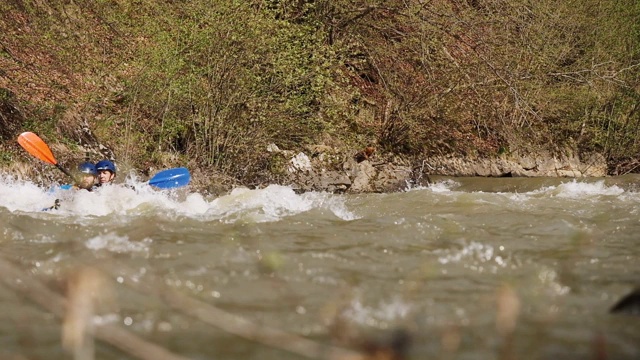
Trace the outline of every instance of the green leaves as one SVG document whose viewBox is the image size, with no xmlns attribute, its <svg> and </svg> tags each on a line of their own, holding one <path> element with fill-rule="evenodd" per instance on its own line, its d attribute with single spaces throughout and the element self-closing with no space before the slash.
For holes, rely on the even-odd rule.
<svg viewBox="0 0 640 360">
<path fill-rule="evenodd" d="M 640 3 L 635 0 L 608 1 L 589 0 L 553 1 L 505 0 L 483 1 L 261 0 L 180 1 L 122 0 L 23 1 L 0 4 L 4 20 L 0 29 L 9 35 L 0 48 L 0 59 L 18 97 L 35 99 L 26 117 L 43 131 L 54 132 L 71 108 L 80 113 L 67 118 L 88 119 L 99 138 L 109 137 L 111 144 L 131 159 L 161 159 L 168 152 L 244 181 L 269 172 L 269 162 L 262 154 L 270 142 L 284 149 L 298 149 L 306 144 L 326 142 L 356 148 L 372 143 L 387 151 L 420 157 L 424 154 L 497 154 L 502 146 L 509 148 L 572 144 L 583 150 L 602 150 L 611 158 L 640 156 L 638 99 L 640 86 Z"/>
<path fill-rule="evenodd" d="M 229 173 L 246 173 L 246 163 L 256 162 L 253 154 L 272 142 L 289 145 L 313 141 L 323 128 L 317 117 L 318 107 L 331 78 L 330 63 L 322 36 L 314 24 L 296 15 L 295 22 L 287 17 L 288 11 L 278 6 L 255 7 L 248 3 L 227 0 L 218 2 L 214 8 L 205 2 L 192 1 L 181 7 L 158 3 L 153 15 L 154 20 L 171 26 L 156 26 L 146 21 L 139 23 L 145 27 L 137 30 L 147 34 L 149 46 L 141 47 L 136 68 L 140 69 L 130 91 L 137 94 L 136 108 L 151 117 L 157 125 L 152 133 L 161 149 L 168 149 L 179 139 L 187 139 L 186 146 L 182 151 L 196 159 Z"/>
</svg>

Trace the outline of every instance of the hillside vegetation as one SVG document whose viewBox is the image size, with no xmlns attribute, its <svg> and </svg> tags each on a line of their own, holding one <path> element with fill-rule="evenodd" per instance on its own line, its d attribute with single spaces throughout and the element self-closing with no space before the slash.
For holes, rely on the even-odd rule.
<svg viewBox="0 0 640 360">
<path fill-rule="evenodd" d="M 274 166 L 265 150 L 271 142 L 283 149 L 295 150 L 314 144 L 357 150 L 366 146 L 416 162 L 433 155 L 492 157 L 516 151 L 548 150 L 553 152 L 602 153 L 608 160 L 612 175 L 635 171 L 640 163 L 640 3 L 636 0 L 435 0 L 431 1 L 293 0 L 177 0 L 4 0 L 0 5 L 0 165 L 29 158 L 14 142 L 20 131 L 34 131 L 54 147 L 62 162 L 72 162 L 84 157 L 85 148 L 94 160 L 103 156 L 114 157 L 120 166 L 140 169 L 165 166 L 184 166 L 249 185 L 274 177 Z"/>
</svg>

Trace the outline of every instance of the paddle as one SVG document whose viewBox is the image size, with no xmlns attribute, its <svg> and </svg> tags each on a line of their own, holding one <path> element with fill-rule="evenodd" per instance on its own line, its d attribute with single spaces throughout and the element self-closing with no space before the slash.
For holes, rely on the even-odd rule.
<svg viewBox="0 0 640 360">
<path fill-rule="evenodd" d="M 76 181 L 74 176 L 60 165 L 59 165 L 52 152 L 48 146 L 40 137 L 35 134 L 31 132 L 24 132 L 18 136 L 18 143 L 28 152 L 35 157 L 43 161 L 56 166 L 57 168 L 70 177 L 75 181 Z"/>
<path fill-rule="evenodd" d="M 149 180 L 149 184 L 158 188 L 163 189 L 170 189 L 185 186 L 190 182 L 190 174 L 187 168 L 181 167 L 161 171 L 155 175 Z"/>
</svg>

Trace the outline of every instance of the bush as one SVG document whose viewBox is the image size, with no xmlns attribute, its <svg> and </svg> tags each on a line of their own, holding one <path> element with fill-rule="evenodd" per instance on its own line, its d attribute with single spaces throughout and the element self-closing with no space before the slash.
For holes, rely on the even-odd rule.
<svg viewBox="0 0 640 360">
<path fill-rule="evenodd" d="M 209 2 L 197 0 L 179 2 L 90 0 L 49 2 L 22 0 L 1 3 L 2 31 L 7 34 L 0 56 L 2 68 L 12 69 L 12 88 L 26 114 L 22 125 L 48 130 L 72 109 L 119 153 L 142 167 L 144 162 L 168 158 L 213 170 L 250 183 L 269 176 L 270 164 L 264 152 L 269 142 L 284 149 L 301 150 L 305 144 L 322 143 L 358 149 L 372 144 L 387 152 L 418 158 L 434 154 L 493 156 L 507 149 L 568 148 L 584 152 L 601 151 L 613 162 L 627 162 L 640 154 L 638 102 L 640 83 L 640 2 L 629 0 L 616 1 L 574 0 L 569 2 L 508 0 L 423 2 L 392 0 L 381 3 L 339 0 L 266 0 Z"/>
</svg>

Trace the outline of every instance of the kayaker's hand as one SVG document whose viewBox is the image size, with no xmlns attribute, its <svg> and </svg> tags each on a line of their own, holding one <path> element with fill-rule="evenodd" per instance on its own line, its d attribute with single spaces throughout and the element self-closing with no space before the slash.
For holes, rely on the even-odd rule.
<svg viewBox="0 0 640 360">
<path fill-rule="evenodd" d="M 48 211 L 52 210 L 57 209 L 60 207 L 60 199 L 55 199 L 54 204 L 53 206 L 47 208 L 43 208 L 42 211 Z"/>
</svg>

